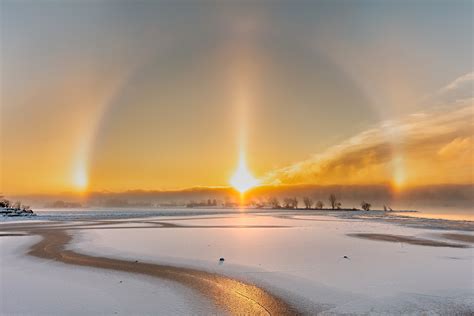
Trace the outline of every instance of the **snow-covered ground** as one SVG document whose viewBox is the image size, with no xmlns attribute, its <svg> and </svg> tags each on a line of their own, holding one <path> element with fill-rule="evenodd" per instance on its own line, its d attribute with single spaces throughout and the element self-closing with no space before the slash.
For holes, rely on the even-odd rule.
<svg viewBox="0 0 474 316">
<path fill-rule="evenodd" d="M 163 315 L 183 315 L 198 314 L 205 315 L 220 313 L 210 300 L 183 286 L 167 281 L 154 279 L 139 275 L 91 268 L 85 268 L 67 265 L 48 260 L 35 259 L 24 255 L 28 247 L 38 241 L 39 237 L 24 236 L 20 237 L 0 237 L 0 315 L 135 315 L 139 314 L 152 315 L 159 313 Z"/>
<path fill-rule="evenodd" d="M 300 305 L 310 312 L 324 309 L 328 312 L 345 313 L 355 312 L 360 313 L 406 313 L 424 310 L 442 313 L 449 311 L 474 311 L 474 277 L 473 273 L 474 253 L 472 248 L 456 248 L 432 247 L 358 239 L 345 235 L 349 233 L 383 233 L 441 239 L 440 234 L 448 231 L 422 229 L 371 221 L 344 219 L 326 216 L 296 216 L 292 218 L 282 218 L 281 216 L 241 214 L 202 219 L 198 217 L 187 220 L 168 218 L 168 222 L 184 225 L 211 226 L 207 228 L 137 228 L 78 231 L 73 248 L 86 253 L 192 267 L 220 273 L 251 281 L 264 286 Z M 258 226 L 271 225 L 288 227 L 256 228 L 211 228 L 224 225 L 241 225 Z M 226 259 L 224 264 L 217 263 L 220 256 Z M 150 218 L 146 221 L 158 221 L 164 218 Z"/>
<path fill-rule="evenodd" d="M 474 248 L 446 248 L 367 240 L 346 236 L 352 233 L 377 233 L 410 236 L 447 241 L 440 235 L 451 231 L 426 229 L 427 221 L 419 220 L 417 228 L 356 215 L 327 216 L 286 212 L 251 214 L 223 214 L 199 216 L 162 216 L 136 219 L 131 223 L 125 220 L 116 220 L 113 225 L 94 226 L 89 229 L 73 230 L 74 242 L 68 247 L 82 253 L 156 263 L 162 263 L 211 271 L 256 283 L 285 298 L 308 313 L 339 314 L 417 314 L 423 311 L 435 314 L 469 313 L 474 311 Z M 210 303 L 193 291 L 174 284 L 137 275 L 70 266 L 27 257 L 22 254 L 36 237 L 0 237 L 1 281 L 0 305 L 2 314 L 62 314 L 66 313 L 87 314 L 112 314 L 116 311 L 122 314 L 208 314 L 217 312 Z M 146 227 L 160 221 L 178 225 L 199 227 Z M 217 260 L 221 257 L 225 258 L 223 265 Z M 456 232 L 473 235 L 472 231 Z M 454 227 L 448 223 L 447 228 Z"/>
</svg>

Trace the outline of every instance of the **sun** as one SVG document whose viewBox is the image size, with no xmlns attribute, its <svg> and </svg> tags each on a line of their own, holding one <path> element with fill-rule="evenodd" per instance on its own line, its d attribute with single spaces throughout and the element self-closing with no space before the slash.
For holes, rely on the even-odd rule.
<svg viewBox="0 0 474 316">
<path fill-rule="evenodd" d="M 244 193 L 250 189 L 260 184 L 260 181 L 253 176 L 247 168 L 244 155 L 245 154 L 241 154 L 240 156 L 238 168 L 230 180 L 230 184 L 238 191 L 241 193 Z"/>
<path fill-rule="evenodd" d="M 401 155 L 397 155 L 393 160 L 392 162 L 393 166 L 393 178 L 392 180 L 393 186 L 397 191 L 401 190 L 404 185 L 406 181 L 406 176 L 405 172 L 406 170 L 403 158 Z"/>
<path fill-rule="evenodd" d="M 80 191 L 84 191 L 88 184 L 88 179 L 86 169 L 81 166 L 79 166 L 75 171 L 73 177 L 73 183 L 76 189 Z"/>
</svg>

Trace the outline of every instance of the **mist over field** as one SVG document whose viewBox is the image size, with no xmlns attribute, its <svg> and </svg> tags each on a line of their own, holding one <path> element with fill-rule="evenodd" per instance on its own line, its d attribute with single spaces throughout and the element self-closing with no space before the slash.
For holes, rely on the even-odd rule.
<svg viewBox="0 0 474 316">
<path fill-rule="evenodd" d="M 292 197 L 298 198 L 300 207 L 303 207 L 302 199 L 307 196 L 314 200 L 320 200 L 327 204 L 327 200 L 330 194 L 335 194 L 342 203 L 342 207 L 349 208 L 355 207 L 359 208 L 362 200 L 371 202 L 374 207 L 381 208 L 385 205 L 395 207 L 411 208 L 415 210 L 420 207 L 424 209 L 431 207 L 450 207 L 471 208 L 474 202 L 473 185 L 446 185 L 424 186 L 406 189 L 402 191 L 396 191 L 389 185 L 363 185 L 343 186 L 339 185 L 329 186 L 307 185 L 284 185 L 280 186 L 262 186 L 249 191 L 245 195 L 249 201 L 260 202 L 266 202 L 273 197 L 281 199 Z M 72 193 L 67 193 L 51 195 L 13 196 L 12 199 L 20 199 L 38 207 L 50 206 L 56 201 L 73 202 L 85 206 L 135 207 L 164 206 L 182 206 L 192 201 L 198 202 L 217 199 L 220 203 L 227 201 L 235 202 L 239 200 L 240 194 L 231 188 L 194 188 L 172 191 L 156 191 L 134 190 L 122 192 L 92 192 L 85 195 L 79 195 Z"/>
</svg>

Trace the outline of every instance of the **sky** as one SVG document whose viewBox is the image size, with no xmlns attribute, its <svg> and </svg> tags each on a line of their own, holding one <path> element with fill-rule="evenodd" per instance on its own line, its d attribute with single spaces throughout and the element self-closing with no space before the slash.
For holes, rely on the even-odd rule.
<svg viewBox="0 0 474 316">
<path fill-rule="evenodd" d="M 162 1 L 17 1 L 1 0 L 0 4 L 1 64 L 1 193 L 21 194 L 94 191 L 161 190 L 200 187 L 227 186 L 243 152 L 248 170 L 264 184 L 367 184 L 390 183 L 397 187 L 440 184 L 473 184 L 473 5 L 471 1 Z"/>
</svg>

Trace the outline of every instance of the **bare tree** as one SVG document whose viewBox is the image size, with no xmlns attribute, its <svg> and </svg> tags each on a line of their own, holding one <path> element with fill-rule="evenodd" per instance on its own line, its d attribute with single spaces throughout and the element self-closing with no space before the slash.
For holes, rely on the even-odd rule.
<svg viewBox="0 0 474 316">
<path fill-rule="evenodd" d="M 330 204 L 332 209 L 340 208 L 341 203 L 339 203 L 335 195 L 336 194 L 330 194 L 329 199 Z"/>
<path fill-rule="evenodd" d="M 294 208 L 298 208 L 298 204 L 299 202 L 297 198 L 295 198 L 297 197 L 293 198 L 293 204 Z"/>
<path fill-rule="evenodd" d="M 280 203 L 278 199 L 274 197 L 273 197 L 269 199 L 268 203 L 272 208 L 276 209 L 281 208 L 281 207 Z"/>
<path fill-rule="evenodd" d="M 303 201 L 306 209 L 311 209 L 314 203 L 312 199 L 308 197 L 304 197 Z"/>
<path fill-rule="evenodd" d="M 297 208 L 298 204 L 298 200 L 295 198 L 285 198 L 283 204 L 284 208 L 292 209 Z"/>
<path fill-rule="evenodd" d="M 362 209 L 366 211 L 369 211 L 371 206 L 371 204 L 367 202 L 363 201 L 362 200 L 361 205 Z"/>
<path fill-rule="evenodd" d="M 319 200 L 318 202 L 317 200 L 316 207 L 318 209 L 322 209 L 324 208 L 324 204 L 323 202 Z"/>
<path fill-rule="evenodd" d="M 11 206 L 11 202 L 10 201 L 6 199 L 2 199 L 0 202 L 0 207 L 9 208 Z"/>
<path fill-rule="evenodd" d="M 13 205 L 12 207 L 16 209 L 20 209 L 21 207 L 21 201 L 16 201 Z"/>
</svg>

